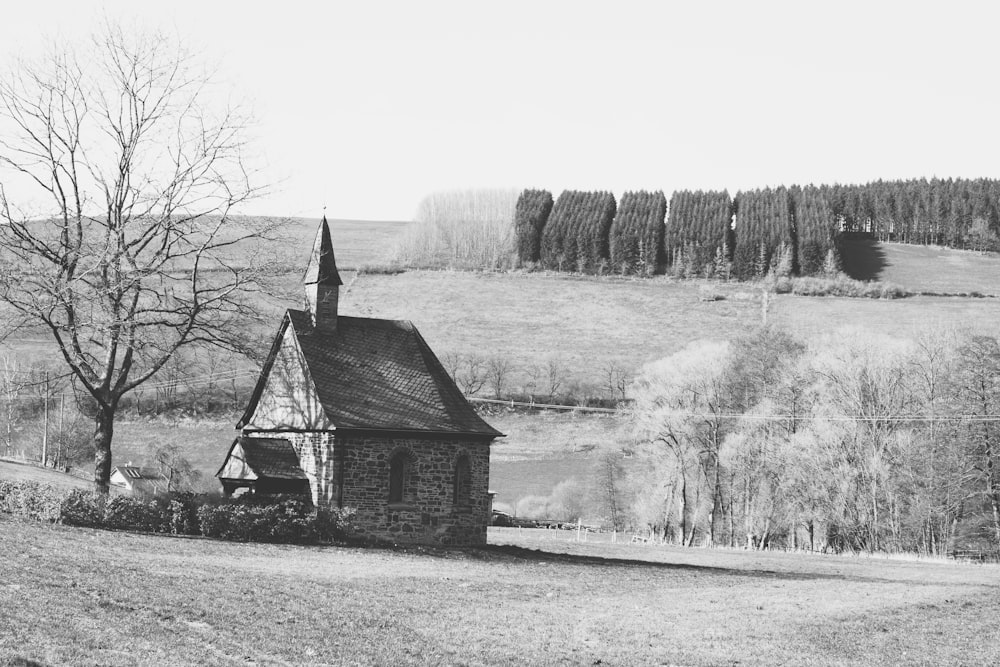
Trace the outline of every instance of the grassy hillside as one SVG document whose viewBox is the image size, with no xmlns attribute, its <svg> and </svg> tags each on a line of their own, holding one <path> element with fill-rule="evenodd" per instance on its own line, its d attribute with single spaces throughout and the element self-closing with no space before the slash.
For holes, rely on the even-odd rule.
<svg viewBox="0 0 1000 667">
<path fill-rule="evenodd" d="M 19 523 L 0 516 L 0 559 L 6 573 L 0 591 L 0 664 L 269 664 L 490 664 L 881 665 L 998 664 L 1000 639 L 995 620 L 1000 611 L 1000 578 L 996 567 L 624 545 L 568 543 L 564 531 L 491 531 L 492 547 L 461 552 L 430 549 L 388 550 L 237 544 Z"/>
<path fill-rule="evenodd" d="M 608 361 L 621 361 L 631 369 L 674 352 L 695 339 L 735 337 L 761 321 L 761 291 L 748 284 L 715 284 L 710 288 L 725 298 L 714 301 L 702 301 L 698 284 L 661 278 L 649 279 L 596 278 L 553 274 L 487 274 L 415 271 L 399 275 L 361 275 L 341 299 L 342 313 L 413 320 L 435 351 L 504 356 L 522 369 L 537 366 L 552 357 L 564 358 L 580 382 L 600 382 L 601 368 Z M 805 334 L 847 325 L 906 337 L 936 322 L 964 324 L 977 331 L 996 331 L 1000 322 L 1000 300 L 947 297 L 914 297 L 896 300 L 880 300 L 770 295 L 768 319 Z"/>
<path fill-rule="evenodd" d="M 897 284 L 913 292 L 950 293 L 965 293 L 978 292 L 983 294 L 1000 295 L 1000 257 L 995 253 L 982 253 L 936 246 L 924 246 L 894 243 L 879 243 L 874 241 L 853 239 L 846 241 L 842 249 L 844 269 L 850 276 L 864 280 L 876 280 Z"/>
<path fill-rule="evenodd" d="M 61 490 L 70 490 L 75 488 L 88 489 L 92 488 L 92 482 L 78 474 L 68 474 L 22 462 L 0 459 L 0 479 L 12 481 L 36 482 L 49 485 Z"/>
</svg>

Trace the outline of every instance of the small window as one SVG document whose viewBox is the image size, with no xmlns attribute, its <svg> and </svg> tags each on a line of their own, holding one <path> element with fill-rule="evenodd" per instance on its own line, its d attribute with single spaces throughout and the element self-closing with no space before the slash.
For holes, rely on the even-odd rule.
<svg viewBox="0 0 1000 667">
<path fill-rule="evenodd" d="M 471 493 L 471 472 L 469 459 L 467 455 L 462 455 L 456 461 L 455 468 L 453 494 L 453 504 L 458 505 L 466 505 L 470 503 Z"/>
<path fill-rule="evenodd" d="M 410 461 L 408 454 L 404 451 L 394 455 L 390 461 L 389 498 L 390 503 L 404 502 L 407 479 L 409 475 Z"/>
</svg>

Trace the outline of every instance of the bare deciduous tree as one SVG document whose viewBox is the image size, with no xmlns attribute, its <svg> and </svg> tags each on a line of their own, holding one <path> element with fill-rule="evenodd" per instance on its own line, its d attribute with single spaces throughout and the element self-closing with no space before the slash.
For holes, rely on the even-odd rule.
<svg viewBox="0 0 1000 667">
<path fill-rule="evenodd" d="M 565 383 L 568 375 L 568 372 L 562 360 L 554 357 L 547 360 L 545 371 L 545 377 L 548 399 L 552 400 Z"/>
<path fill-rule="evenodd" d="M 65 364 L 94 403 L 95 484 L 100 491 L 108 491 L 115 415 L 122 397 L 154 376 L 180 348 L 194 344 L 239 348 L 241 324 L 260 312 L 250 297 L 265 277 L 255 245 L 273 235 L 273 221 L 234 217 L 234 208 L 262 192 L 247 164 L 246 118 L 233 108 L 209 109 L 209 77 L 197 69 L 191 56 L 163 34 L 126 35 L 119 26 L 107 25 L 87 52 L 56 48 L 42 61 L 22 63 L 0 83 L 0 301 L 51 336 Z"/>
<path fill-rule="evenodd" d="M 20 411 L 19 401 L 23 392 L 30 382 L 27 372 L 19 366 L 18 360 L 14 357 L 5 355 L 0 361 L 0 387 L 4 408 L 4 416 L 5 420 L 4 435 L 5 455 L 10 456 L 13 452 L 14 433 L 19 420 Z"/>
<path fill-rule="evenodd" d="M 463 393 L 467 396 L 472 396 L 479 392 L 485 385 L 487 380 L 486 367 L 486 361 L 480 356 L 475 354 L 471 354 L 466 357 L 460 371 L 457 373 L 456 380 Z"/>
<path fill-rule="evenodd" d="M 502 399 L 504 390 L 507 386 L 508 380 L 512 367 L 508 359 L 500 357 L 492 357 L 487 361 L 486 374 L 487 380 L 493 393 L 495 399 Z"/>
<path fill-rule="evenodd" d="M 605 386 L 608 391 L 608 395 L 611 400 L 625 401 L 627 397 L 627 390 L 632 378 L 628 370 L 618 362 L 610 361 L 604 365 L 603 370 L 604 374 Z"/>
<path fill-rule="evenodd" d="M 194 468 L 193 464 L 181 454 L 180 448 L 175 444 L 168 444 L 161 447 L 153 454 L 161 475 L 167 482 L 169 492 L 193 490 L 193 486 L 200 477 L 200 472 Z"/>
</svg>

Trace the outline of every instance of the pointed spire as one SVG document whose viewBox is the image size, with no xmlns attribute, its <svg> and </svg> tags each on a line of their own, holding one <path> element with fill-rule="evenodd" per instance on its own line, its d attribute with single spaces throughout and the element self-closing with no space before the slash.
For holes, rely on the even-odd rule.
<svg viewBox="0 0 1000 667">
<path fill-rule="evenodd" d="M 331 236 L 325 213 L 318 230 L 303 280 L 304 284 L 318 284 L 328 286 L 338 286 L 343 285 L 336 266 Z"/>
</svg>

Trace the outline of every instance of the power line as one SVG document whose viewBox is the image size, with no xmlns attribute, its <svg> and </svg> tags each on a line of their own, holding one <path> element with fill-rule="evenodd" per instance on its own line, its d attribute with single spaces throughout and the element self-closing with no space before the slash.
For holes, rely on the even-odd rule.
<svg viewBox="0 0 1000 667">
<path fill-rule="evenodd" d="M 668 417 L 678 417 L 704 419 L 746 419 L 760 421 L 821 421 L 844 422 L 884 422 L 903 423 L 916 421 L 933 423 L 940 422 L 1000 422 L 1000 415 L 928 415 L 882 416 L 812 415 L 775 415 L 735 413 L 707 413 L 684 411 L 671 411 L 663 414 Z M 466 398 L 471 402 L 492 404 L 546 410 L 556 410 L 613 414 L 624 414 L 619 409 L 541 403 L 496 399 L 490 399 L 472 396 Z"/>
<path fill-rule="evenodd" d="M 524 407 L 540 409 L 552 409 L 569 411 L 618 414 L 619 410 L 612 408 L 604 408 L 581 406 L 572 406 L 552 404 L 547 404 L 531 402 L 520 402 L 511 400 L 493 399 L 489 399 L 477 397 L 465 397 L 471 402 L 504 405 L 512 407 Z"/>
</svg>

